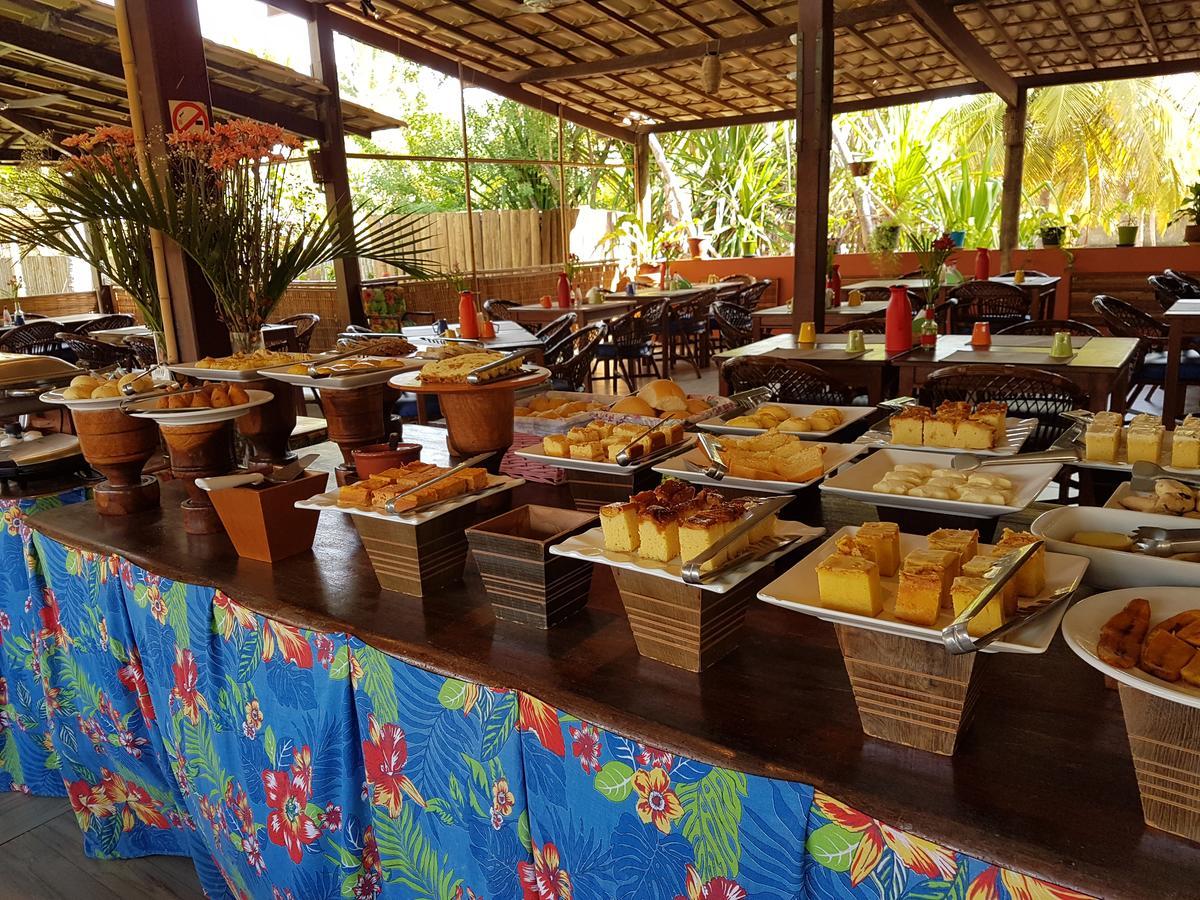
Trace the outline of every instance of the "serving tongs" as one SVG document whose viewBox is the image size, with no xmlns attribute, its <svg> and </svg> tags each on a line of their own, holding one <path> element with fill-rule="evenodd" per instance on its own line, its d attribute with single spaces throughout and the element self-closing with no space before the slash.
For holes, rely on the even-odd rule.
<svg viewBox="0 0 1200 900">
<path fill-rule="evenodd" d="M 389 498 L 385 506 L 386 512 L 390 515 L 397 515 L 396 504 L 397 500 L 426 489 L 450 478 L 463 470 L 474 466 L 492 456 L 493 452 L 488 452 L 477 455 L 454 466 L 443 473 L 408 490 Z M 440 499 L 410 509 L 404 510 L 398 514 L 407 516 L 427 509 L 434 506 L 465 495 Z"/>
<path fill-rule="evenodd" d="M 1169 557 L 1184 553 L 1200 552 L 1200 528 L 1182 529 L 1171 529 L 1142 525 L 1129 534 L 1133 541 L 1132 550 L 1146 555 L 1158 557 Z"/>
<path fill-rule="evenodd" d="M 483 378 L 490 372 L 502 368 L 514 362 L 522 359 L 531 353 L 532 349 L 527 348 L 507 354 L 499 359 L 476 368 L 467 374 L 466 379 L 468 384 L 477 385 L 499 381 L 518 376 L 522 373 L 519 368 L 509 375 L 494 379 Z"/>
<path fill-rule="evenodd" d="M 1057 439 L 1048 450 L 1002 456 L 984 456 L 968 453 L 955 454 L 951 459 L 951 468 L 957 471 L 969 472 L 984 467 L 1060 462 L 1060 463 L 1079 462 L 1083 453 L 1078 441 L 1082 429 L 1081 425 L 1077 424 L 1072 426 Z"/>
<path fill-rule="evenodd" d="M 997 559 L 992 568 L 983 576 L 989 580 L 989 584 L 940 634 L 948 653 L 959 655 L 979 651 L 1004 635 L 1043 615 L 1060 602 L 1070 597 L 1078 589 L 1078 582 L 1058 589 L 1046 597 L 1021 608 L 1015 616 L 997 628 L 978 637 L 972 637 L 968 632 L 969 624 L 1003 588 L 1027 560 L 1044 545 L 1044 540 L 1037 540 L 1013 552 Z"/>
<path fill-rule="evenodd" d="M 665 424 L 668 419 L 659 419 L 639 433 L 632 439 L 618 453 L 615 460 L 619 466 L 625 467 L 650 455 L 649 453 L 636 457 L 632 456 L 630 452 L 641 440 Z"/>
<path fill-rule="evenodd" d="M 685 584 L 700 585 L 717 578 L 731 568 L 759 558 L 777 550 L 793 541 L 796 537 L 762 539 L 751 546 L 747 552 L 727 561 L 724 565 L 708 571 L 700 571 L 703 564 L 717 556 L 747 534 L 766 517 L 776 513 L 792 501 L 792 494 L 779 496 L 750 498 L 756 502 L 746 515 L 718 541 L 702 553 L 682 565 L 682 577 Z"/>
<path fill-rule="evenodd" d="M 725 415 L 722 419 L 727 420 L 731 417 L 753 409 L 762 403 L 770 400 L 772 396 L 772 389 L 767 386 L 760 386 L 732 394 L 726 399 L 735 404 L 736 409 Z"/>
<path fill-rule="evenodd" d="M 918 405 L 918 398 L 910 396 L 905 396 L 879 402 L 876 406 L 880 409 L 894 412 L 899 411 L 907 407 Z"/>
<path fill-rule="evenodd" d="M 156 414 L 193 412 L 197 412 L 210 407 L 192 407 L 145 409 L 134 408 L 134 404 L 143 402 L 152 399 L 159 399 L 163 397 L 171 397 L 191 395 L 204 392 L 202 387 L 188 390 L 178 391 L 164 390 L 156 392 L 147 392 L 135 395 L 121 403 L 120 410 L 126 413 L 148 412 L 152 411 Z"/>
<path fill-rule="evenodd" d="M 1200 476 L 1190 476 L 1170 471 L 1155 463 L 1148 461 L 1140 461 L 1133 464 L 1132 470 L 1131 489 L 1136 492 L 1145 493 L 1154 492 L 1157 480 L 1169 479 L 1193 486 L 1200 486 Z"/>
<path fill-rule="evenodd" d="M 446 346 L 452 344 L 458 344 L 482 348 L 486 345 L 479 339 L 452 337 L 420 336 L 413 336 L 410 340 L 415 342 L 419 341 L 427 345 L 434 346 Z"/>
<path fill-rule="evenodd" d="M 729 471 L 728 466 L 724 459 L 724 447 L 714 435 L 700 431 L 697 435 L 698 440 L 709 460 L 710 464 L 707 468 L 703 468 L 695 463 L 687 462 L 693 469 L 700 471 L 707 477 L 716 481 L 722 481 Z"/>
</svg>

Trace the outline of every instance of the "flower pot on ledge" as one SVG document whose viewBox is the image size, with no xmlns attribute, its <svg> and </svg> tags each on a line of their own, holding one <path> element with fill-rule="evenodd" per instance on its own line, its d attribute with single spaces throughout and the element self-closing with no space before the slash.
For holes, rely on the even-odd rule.
<svg viewBox="0 0 1200 900">
<path fill-rule="evenodd" d="M 1122 247 L 1131 247 L 1135 245 L 1139 228 L 1137 225 L 1122 225 L 1117 227 L 1117 246 Z"/>
<path fill-rule="evenodd" d="M 1200 243 L 1200 223 L 1195 223 L 1185 226 L 1184 237 L 1185 242 L 1192 244 Z"/>
</svg>

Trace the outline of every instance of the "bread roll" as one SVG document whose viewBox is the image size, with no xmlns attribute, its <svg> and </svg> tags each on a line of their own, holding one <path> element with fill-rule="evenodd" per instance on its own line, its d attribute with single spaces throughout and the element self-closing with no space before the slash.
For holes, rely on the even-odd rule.
<svg viewBox="0 0 1200 900">
<path fill-rule="evenodd" d="M 703 413 L 707 411 L 712 407 L 702 398 L 698 397 L 690 398 L 686 402 L 686 411 L 691 415 L 695 415 Z"/>
<path fill-rule="evenodd" d="M 650 404 L 639 396 L 630 396 L 622 399 L 616 403 L 611 407 L 611 411 L 615 413 L 620 413 L 633 415 L 655 417 L 656 415 L 655 408 Z"/>
<path fill-rule="evenodd" d="M 638 391 L 638 397 L 655 409 L 666 412 L 686 411 L 688 399 L 684 390 L 671 380 L 665 379 L 659 379 L 650 382 Z"/>
</svg>

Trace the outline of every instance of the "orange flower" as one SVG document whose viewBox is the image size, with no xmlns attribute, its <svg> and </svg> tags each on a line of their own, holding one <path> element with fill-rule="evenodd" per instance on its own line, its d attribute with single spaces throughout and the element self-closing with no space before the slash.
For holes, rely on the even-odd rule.
<svg viewBox="0 0 1200 900">
<path fill-rule="evenodd" d="M 1025 875 L 996 867 L 989 867 L 979 874 L 970 884 L 967 894 L 967 900 L 1091 900 L 1090 896 Z M 999 889 L 1000 883 L 1006 889 L 1006 893 Z"/>
<path fill-rule="evenodd" d="M 816 804 L 826 818 L 850 831 L 862 834 L 862 838 L 855 851 L 850 868 L 850 884 L 855 887 L 866 878 L 878 863 L 885 849 L 891 849 L 907 868 L 928 878 L 953 879 L 957 870 L 957 861 L 953 853 L 931 842 L 892 828 L 817 791 L 815 798 Z"/>
<path fill-rule="evenodd" d="M 633 786 L 638 795 L 637 812 L 643 823 L 652 823 L 664 834 L 670 833 L 672 821 L 682 816 L 683 811 L 682 806 L 676 794 L 670 786 L 670 776 L 661 768 L 656 767 L 650 770 L 639 770 L 633 776 Z"/>
</svg>

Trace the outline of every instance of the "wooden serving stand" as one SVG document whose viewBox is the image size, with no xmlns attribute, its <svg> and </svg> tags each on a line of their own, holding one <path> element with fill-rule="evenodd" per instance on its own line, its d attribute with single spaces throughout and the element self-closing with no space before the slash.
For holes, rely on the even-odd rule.
<svg viewBox="0 0 1200 900">
<path fill-rule="evenodd" d="M 1119 693 L 1146 824 L 1192 841 L 1200 841 L 1200 709 L 1167 700 L 1121 683 Z"/>
<path fill-rule="evenodd" d="M 344 461 L 334 470 L 338 485 L 350 484 L 358 479 L 351 451 L 362 447 L 383 442 L 388 431 L 384 416 L 384 406 L 387 384 L 381 383 L 360 388 L 320 390 L 323 410 L 326 421 L 328 438 L 339 446 Z"/>
<path fill-rule="evenodd" d="M 394 389 L 419 394 L 437 394 L 447 424 L 448 436 L 447 443 L 452 456 L 469 457 L 480 453 L 506 450 L 513 442 L 515 391 L 544 383 L 551 375 L 545 368 L 533 367 L 533 371 L 476 385 L 464 383 L 440 383 L 423 384 L 419 379 L 420 372 L 406 373 L 393 377 L 389 383 Z"/>
<path fill-rule="evenodd" d="M 158 427 L 155 422 L 131 417 L 118 408 L 100 410 L 72 409 L 71 414 L 79 440 L 80 450 L 88 463 L 106 478 L 93 488 L 97 511 L 105 516 L 122 516 L 159 507 L 160 490 L 157 478 L 141 474 L 145 464 L 159 449 Z"/>
<path fill-rule="evenodd" d="M 978 653 L 951 655 L 942 644 L 844 625 L 834 625 L 864 732 L 875 738 L 943 755 L 953 755 L 959 738 L 969 723 L 978 695 Z"/>
<path fill-rule="evenodd" d="M 564 468 L 567 483 L 576 509 L 582 512 L 596 513 L 600 507 L 614 502 L 627 501 L 632 494 L 655 488 L 662 477 L 648 465 L 625 473 L 613 474 L 590 472 Z"/>
<path fill-rule="evenodd" d="M 168 447 L 171 468 L 176 477 L 185 482 L 188 498 L 182 503 L 184 530 L 190 534 L 201 535 L 222 533 L 224 528 L 207 492 L 197 487 L 194 480 L 229 474 L 235 467 L 232 418 L 220 422 L 201 424 L 157 424 Z M 147 420 L 152 425 L 157 423 Z"/>
<path fill-rule="evenodd" d="M 272 399 L 267 403 L 250 409 L 237 419 L 237 430 L 251 445 L 251 467 L 273 467 L 287 464 L 297 458 L 289 449 L 290 440 L 297 423 L 298 388 L 294 385 L 273 379 L 262 378 L 255 380 L 235 383 L 246 390 L 258 390 L 272 393 Z"/>
</svg>

